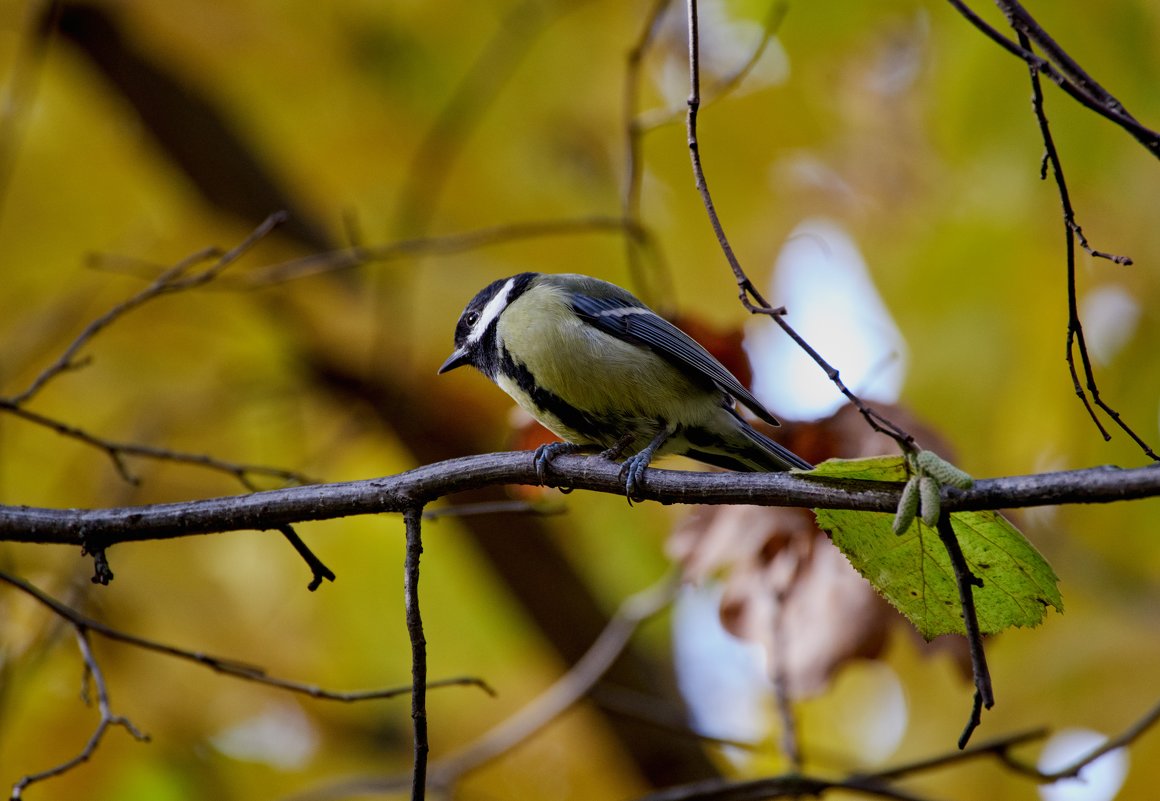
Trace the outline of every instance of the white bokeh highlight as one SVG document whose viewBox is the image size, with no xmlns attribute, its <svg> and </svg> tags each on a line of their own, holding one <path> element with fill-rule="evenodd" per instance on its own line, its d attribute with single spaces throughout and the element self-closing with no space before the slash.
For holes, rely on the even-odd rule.
<svg viewBox="0 0 1160 801">
<path fill-rule="evenodd" d="M 701 736 L 756 743 L 765 738 L 770 726 L 769 702 L 772 688 L 766 676 L 763 651 L 758 645 L 740 640 L 725 630 L 720 621 L 719 610 L 723 588 L 715 584 L 683 586 L 674 604 L 672 623 L 674 662 L 678 686 L 688 708 L 692 726 Z"/>
<path fill-rule="evenodd" d="M 1065 779 L 1049 784 L 1039 786 L 1038 792 L 1042 801 L 1110 801 L 1117 795 L 1126 777 L 1129 763 L 1127 752 L 1123 748 L 1113 750 L 1083 768 L 1076 779 Z M 1040 755 L 1037 766 L 1040 771 L 1047 773 L 1063 769 L 1105 743 L 1107 739 L 1105 735 L 1095 731 L 1083 729 L 1064 729 L 1053 735 L 1046 743 Z"/>
<path fill-rule="evenodd" d="M 1099 364 L 1107 366 L 1132 338 L 1136 332 L 1141 314 L 1140 303 L 1123 287 L 1112 283 L 1093 289 L 1080 299 L 1080 313 L 1085 339 L 1090 355 Z"/>
<path fill-rule="evenodd" d="M 846 385 L 863 399 L 884 402 L 897 402 L 905 375 L 906 344 L 871 279 L 867 266 L 854 240 L 839 224 L 819 217 L 801 222 L 787 239 L 777 258 L 767 299 L 772 305 L 788 307 L 790 325 L 838 371 Z M 755 394 L 774 414 L 797 420 L 815 419 L 833 413 L 845 400 L 820 368 L 777 325 L 757 317 L 747 332 L 746 347 L 753 365 Z"/>
</svg>

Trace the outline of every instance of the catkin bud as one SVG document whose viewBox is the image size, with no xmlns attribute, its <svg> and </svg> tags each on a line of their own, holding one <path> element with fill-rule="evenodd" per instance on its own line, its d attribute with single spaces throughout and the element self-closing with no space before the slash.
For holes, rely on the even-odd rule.
<svg viewBox="0 0 1160 801">
<path fill-rule="evenodd" d="M 919 479 L 919 488 L 922 522 L 932 528 L 937 526 L 941 511 L 940 483 L 930 475 L 921 475 Z"/>
<path fill-rule="evenodd" d="M 917 454 L 916 463 L 920 472 L 937 480 L 940 484 L 952 486 L 961 489 L 969 489 L 973 484 L 973 478 L 967 473 L 932 451 L 924 450 Z"/>
<path fill-rule="evenodd" d="M 919 506 L 919 483 L 918 476 L 914 475 L 907 481 L 901 494 L 899 505 L 892 526 L 895 535 L 901 535 L 907 531 L 917 514 Z"/>
</svg>

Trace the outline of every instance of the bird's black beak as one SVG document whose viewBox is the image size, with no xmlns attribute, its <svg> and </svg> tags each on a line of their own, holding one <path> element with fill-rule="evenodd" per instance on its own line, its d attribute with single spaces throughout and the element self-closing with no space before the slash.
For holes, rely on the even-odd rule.
<svg viewBox="0 0 1160 801">
<path fill-rule="evenodd" d="M 436 374 L 442 374 L 471 362 L 471 356 L 466 348 L 458 348 L 451 354 L 438 370 Z"/>
</svg>

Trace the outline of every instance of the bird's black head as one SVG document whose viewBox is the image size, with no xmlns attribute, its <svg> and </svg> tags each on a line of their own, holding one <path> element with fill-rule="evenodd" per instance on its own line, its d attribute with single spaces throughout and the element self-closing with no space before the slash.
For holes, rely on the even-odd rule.
<svg viewBox="0 0 1160 801">
<path fill-rule="evenodd" d="M 496 330 L 499 318 L 508 305 L 527 290 L 539 274 L 530 272 L 494 281 L 476 294 L 468 304 L 460 316 L 456 326 L 454 338 L 455 349 L 437 372 L 441 374 L 467 364 L 473 365 L 490 377 L 494 377 L 499 355 L 497 351 Z"/>
</svg>

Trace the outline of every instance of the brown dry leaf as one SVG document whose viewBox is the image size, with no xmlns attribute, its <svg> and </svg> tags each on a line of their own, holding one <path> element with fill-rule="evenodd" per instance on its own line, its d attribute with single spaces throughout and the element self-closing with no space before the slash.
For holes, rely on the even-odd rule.
<svg viewBox="0 0 1160 801">
<path fill-rule="evenodd" d="M 790 698 L 801 698 L 824 691 L 835 672 L 851 658 L 876 658 L 884 648 L 890 628 L 898 624 L 913 631 L 853 568 L 817 526 L 809 510 L 771 507 L 728 506 L 698 508 L 673 531 L 666 548 L 671 558 L 681 563 L 685 580 L 697 582 L 723 576 L 725 587 L 721 605 L 722 623 L 734 635 L 762 646 L 771 678 L 780 678 Z M 782 441 L 805 458 L 820 461 L 833 456 L 853 458 L 893 452 L 894 442 L 870 430 L 854 407 L 844 407 L 833 416 L 813 423 L 787 425 Z M 946 455 L 948 447 L 901 409 L 882 409 L 892 419 L 916 435 L 926 445 Z M 962 638 L 940 638 L 924 648 L 950 651 L 965 676 L 969 675 L 969 658 Z"/>
</svg>

